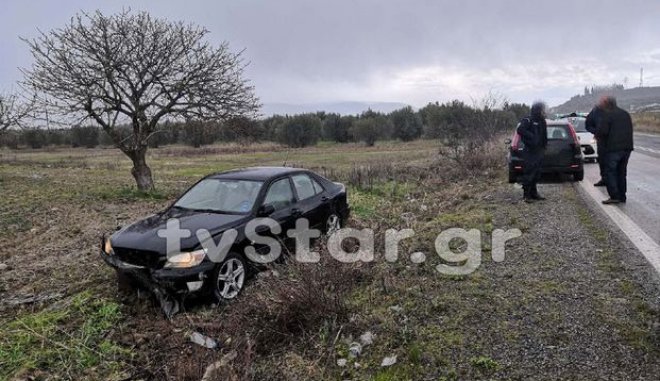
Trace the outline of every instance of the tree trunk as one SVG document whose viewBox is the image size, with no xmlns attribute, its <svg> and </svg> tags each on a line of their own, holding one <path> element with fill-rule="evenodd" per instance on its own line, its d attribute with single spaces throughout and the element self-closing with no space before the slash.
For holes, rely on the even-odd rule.
<svg viewBox="0 0 660 381">
<path fill-rule="evenodd" d="M 135 153 L 131 158 L 133 162 L 133 167 L 131 172 L 137 183 L 138 190 L 147 192 L 154 190 L 154 186 L 151 171 L 149 167 L 146 163 L 146 150 L 142 150 Z"/>
</svg>

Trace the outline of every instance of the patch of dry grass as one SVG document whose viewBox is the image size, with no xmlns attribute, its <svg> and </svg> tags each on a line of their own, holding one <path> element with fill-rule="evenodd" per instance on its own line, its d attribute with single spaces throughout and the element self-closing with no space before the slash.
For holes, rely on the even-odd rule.
<svg viewBox="0 0 660 381">
<path fill-rule="evenodd" d="M 636 113 L 632 114 L 635 131 L 653 133 L 660 134 L 660 113 L 650 112 L 644 113 Z"/>
</svg>

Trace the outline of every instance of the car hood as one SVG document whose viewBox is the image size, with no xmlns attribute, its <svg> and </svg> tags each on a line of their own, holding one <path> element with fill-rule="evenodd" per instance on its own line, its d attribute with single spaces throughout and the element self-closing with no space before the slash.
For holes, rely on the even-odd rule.
<svg viewBox="0 0 660 381">
<path fill-rule="evenodd" d="M 167 251 L 166 246 L 167 239 L 159 236 L 158 231 L 167 229 L 167 221 L 173 218 L 179 219 L 179 229 L 186 229 L 190 231 L 190 237 L 181 238 L 181 247 L 182 251 L 196 249 L 200 243 L 195 233 L 200 229 L 206 229 L 213 237 L 235 226 L 248 216 L 240 215 L 200 212 L 172 208 L 163 213 L 154 215 L 134 223 L 124 228 L 112 235 L 111 240 L 113 247 L 155 252 L 165 255 Z"/>
<path fill-rule="evenodd" d="M 594 136 L 592 133 L 588 132 L 576 132 L 576 134 L 578 137 L 581 143 L 590 143 Z"/>
</svg>

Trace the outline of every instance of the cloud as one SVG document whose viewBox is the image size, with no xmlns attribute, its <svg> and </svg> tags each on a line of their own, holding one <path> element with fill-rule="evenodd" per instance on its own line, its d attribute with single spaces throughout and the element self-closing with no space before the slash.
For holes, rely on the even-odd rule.
<svg viewBox="0 0 660 381">
<path fill-rule="evenodd" d="M 263 101 L 300 103 L 345 100 L 372 101 L 399 101 L 417 105 L 432 101 L 478 97 L 493 89 L 516 101 L 544 98 L 550 102 L 560 102 L 581 91 L 585 85 L 621 82 L 627 77 L 636 85 L 640 66 L 644 66 L 647 85 L 660 85 L 660 25 L 657 21 L 660 3 L 640 0 L 531 1 L 519 0 L 484 1 L 414 0 L 339 0 L 328 1 L 288 0 L 195 1 L 161 0 L 114 1 L 74 0 L 65 2 L 8 0 L 7 11 L 0 14 L 0 53 L 5 59 L 0 64 L 0 88 L 8 88 L 21 76 L 15 66 L 25 66 L 31 61 L 26 46 L 18 42 L 17 35 L 34 35 L 37 28 L 47 30 L 62 26 L 79 9 L 115 12 L 128 5 L 137 10 L 147 10 L 159 17 L 196 23 L 208 27 L 212 44 L 227 40 L 235 51 L 245 48 L 245 58 L 251 62 L 247 72 Z"/>
</svg>

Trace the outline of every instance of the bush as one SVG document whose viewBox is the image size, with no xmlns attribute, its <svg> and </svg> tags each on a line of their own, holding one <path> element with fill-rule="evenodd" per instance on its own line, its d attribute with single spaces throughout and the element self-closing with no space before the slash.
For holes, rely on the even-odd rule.
<svg viewBox="0 0 660 381">
<path fill-rule="evenodd" d="M 341 116 L 338 114 L 327 114 L 323 124 L 323 139 L 342 143 L 350 141 L 350 130 L 355 118 L 351 116 Z"/>
<path fill-rule="evenodd" d="M 279 142 L 288 146 L 298 148 L 313 145 L 317 143 L 321 132 L 321 121 L 316 115 L 310 114 L 302 114 L 291 117 L 287 117 L 278 127 L 277 137 Z"/>
<path fill-rule="evenodd" d="M 220 139 L 224 141 L 235 142 L 240 144 L 247 145 L 257 142 L 263 139 L 264 132 L 262 124 L 255 120 L 247 117 L 241 116 L 243 117 L 238 117 L 232 118 L 223 123 L 220 129 Z"/>
<path fill-rule="evenodd" d="M 23 139 L 25 144 L 29 147 L 33 149 L 39 149 L 43 147 L 48 145 L 48 138 L 47 134 L 43 130 L 36 128 L 30 128 L 23 131 Z"/>
<path fill-rule="evenodd" d="M 96 148 L 99 144 L 99 134 L 100 128 L 93 126 L 76 126 L 71 128 L 71 145 L 75 147 Z"/>
<path fill-rule="evenodd" d="M 350 264 L 341 263 L 330 257 L 321 244 L 315 249 L 321 251 L 321 263 L 307 264 L 291 260 L 286 265 L 273 265 L 270 271 L 261 272 L 251 286 L 245 289 L 240 297 L 223 309 L 222 318 L 211 320 L 200 314 L 186 316 L 187 321 L 203 333 L 224 343 L 223 353 L 237 353 L 236 358 L 224 367 L 215 371 L 211 379 L 238 380 L 267 378 L 261 373 L 277 374 L 282 369 L 256 369 L 251 362 L 253 358 L 271 356 L 292 345 L 308 348 L 307 344 L 317 336 L 322 329 L 330 337 L 335 338 L 342 326 L 348 323 L 351 308 L 346 302 L 358 283 L 369 281 L 368 272 L 364 270 L 369 264 L 362 263 Z M 181 369 L 186 374 L 178 374 L 177 379 L 192 379 L 199 380 L 204 372 L 204 366 L 198 366 L 200 362 L 207 364 L 217 360 L 217 355 L 195 348 L 189 359 L 194 361 L 183 361 L 186 365 Z"/>
<path fill-rule="evenodd" d="M 368 146 L 373 146 L 378 139 L 387 139 L 390 135 L 391 125 L 388 119 L 381 114 L 369 110 L 362 114 L 358 120 L 354 122 L 352 127 L 351 132 L 355 139 L 355 140 L 364 142 Z"/>
<path fill-rule="evenodd" d="M 188 145 L 197 148 L 201 147 L 203 145 L 209 145 L 214 143 L 219 135 L 218 132 L 219 128 L 216 124 L 207 122 L 197 121 L 189 121 L 183 124 L 184 142 Z"/>
<path fill-rule="evenodd" d="M 0 132 L 0 147 L 6 147 L 12 149 L 17 149 L 20 143 L 21 135 L 19 131 L 13 130 L 6 130 Z"/>
<path fill-rule="evenodd" d="M 408 106 L 407 107 L 394 111 L 388 115 L 392 124 L 393 130 L 393 137 L 405 141 L 410 141 L 418 138 L 422 135 L 423 129 L 422 121 L 419 115 L 412 110 L 412 107 Z"/>
</svg>

